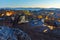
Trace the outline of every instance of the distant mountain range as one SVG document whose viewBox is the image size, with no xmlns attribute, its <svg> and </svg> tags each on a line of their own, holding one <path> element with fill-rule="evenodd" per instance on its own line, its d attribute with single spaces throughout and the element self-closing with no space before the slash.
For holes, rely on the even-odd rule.
<svg viewBox="0 0 60 40">
<path fill-rule="evenodd" d="M 60 8 L 0 8 L 0 9 L 9 10 L 42 10 L 40 9 L 49 10 L 60 10 Z"/>
</svg>

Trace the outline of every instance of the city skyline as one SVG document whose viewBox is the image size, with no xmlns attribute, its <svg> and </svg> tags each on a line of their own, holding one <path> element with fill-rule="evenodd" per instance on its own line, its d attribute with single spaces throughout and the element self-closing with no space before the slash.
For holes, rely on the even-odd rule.
<svg viewBox="0 0 60 40">
<path fill-rule="evenodd" d="M 19 7 L 29 8 L 29 7 L 33 8 L 37 7 L 38 8 L 60 8 L 60 0 L 0 0 L 0 8 L 10 7 L 14 8 Z"/>
</svg>

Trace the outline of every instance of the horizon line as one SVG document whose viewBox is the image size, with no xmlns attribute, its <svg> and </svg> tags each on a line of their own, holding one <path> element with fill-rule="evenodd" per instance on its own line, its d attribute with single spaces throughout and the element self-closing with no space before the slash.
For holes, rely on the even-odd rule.
<svg viewBox="0 0 60 40">
<path fill-rule="evenodd" d="M 60 8 L 60 7 L 0 7 L 1 8 Z"/>
</svg>

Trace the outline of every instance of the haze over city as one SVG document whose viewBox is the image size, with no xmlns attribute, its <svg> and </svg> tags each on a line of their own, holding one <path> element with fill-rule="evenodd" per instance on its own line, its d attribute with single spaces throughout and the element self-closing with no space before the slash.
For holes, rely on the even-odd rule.
<svg viewBox="0 0 60 40">
<path fill-rule="evenodd" d="M 41 8 L 60 8 L 60 0 L 0 0 L 0 8 L 10 7 L 14 8 L 19 7 L 23 7 L 26 8 L 24 7 L 28 8 L 26 7 L 30 8 L 28 7 L 36 8 L 34 7 Z"/>
</svg>

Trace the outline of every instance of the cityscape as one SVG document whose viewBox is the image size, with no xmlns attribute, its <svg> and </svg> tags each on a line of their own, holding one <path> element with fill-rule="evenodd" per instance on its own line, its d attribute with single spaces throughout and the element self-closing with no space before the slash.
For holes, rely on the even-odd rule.
<svg viewBox="0 0 60 40">
<path fill-rule="evenodd" d="M 0 0 L 0 40 L 60 40 L 60 0 Z"/>
<path fill-rule="evenodd" d="M 26 35 L 29 35 L 32 40 L 40 40 L 40 39 L 43 40 L 41 39 L 47 40 L 51 39 L 50 40 L 59 40 L 60 38 L 60 9 L 56 8 L 48 8 L 50 9 L 46 8 L 1 8 L 0 11 L 0 26 L 5 26 L 2 28 L 4 28 L 6 26 L 10 28 L 20 29 L 21 30 L 26 33 L 28 34 Z M 37 38 L 35 39 L 34 35 L 35 36 L 37 36 Z M 40 37 L 41 35 L 42 37 L 43 38 Z M 29 38 L 25 39 L 27 40 Z M 3 30 L 5 30 L 3 29 L 1 29 Z M 50 37 L 51 34 L 51 38 Z M 45 38 L 46 35 L 46 39 Z M 6 30 L 8 29 L 5 29 Z M 7 32 L 8 32 L 9 31 L 7 31 Z M 47 39 L 47 37 L 48 37 L 48 38 Z M 12 40 L 12 39 L 11 38 L 11 40 Z M 15 38 L 15 40 L 16 40 L 16 39 Z M 19 40 L 20 40 L 20 39 L 19 38 Z"/>
</svg>

